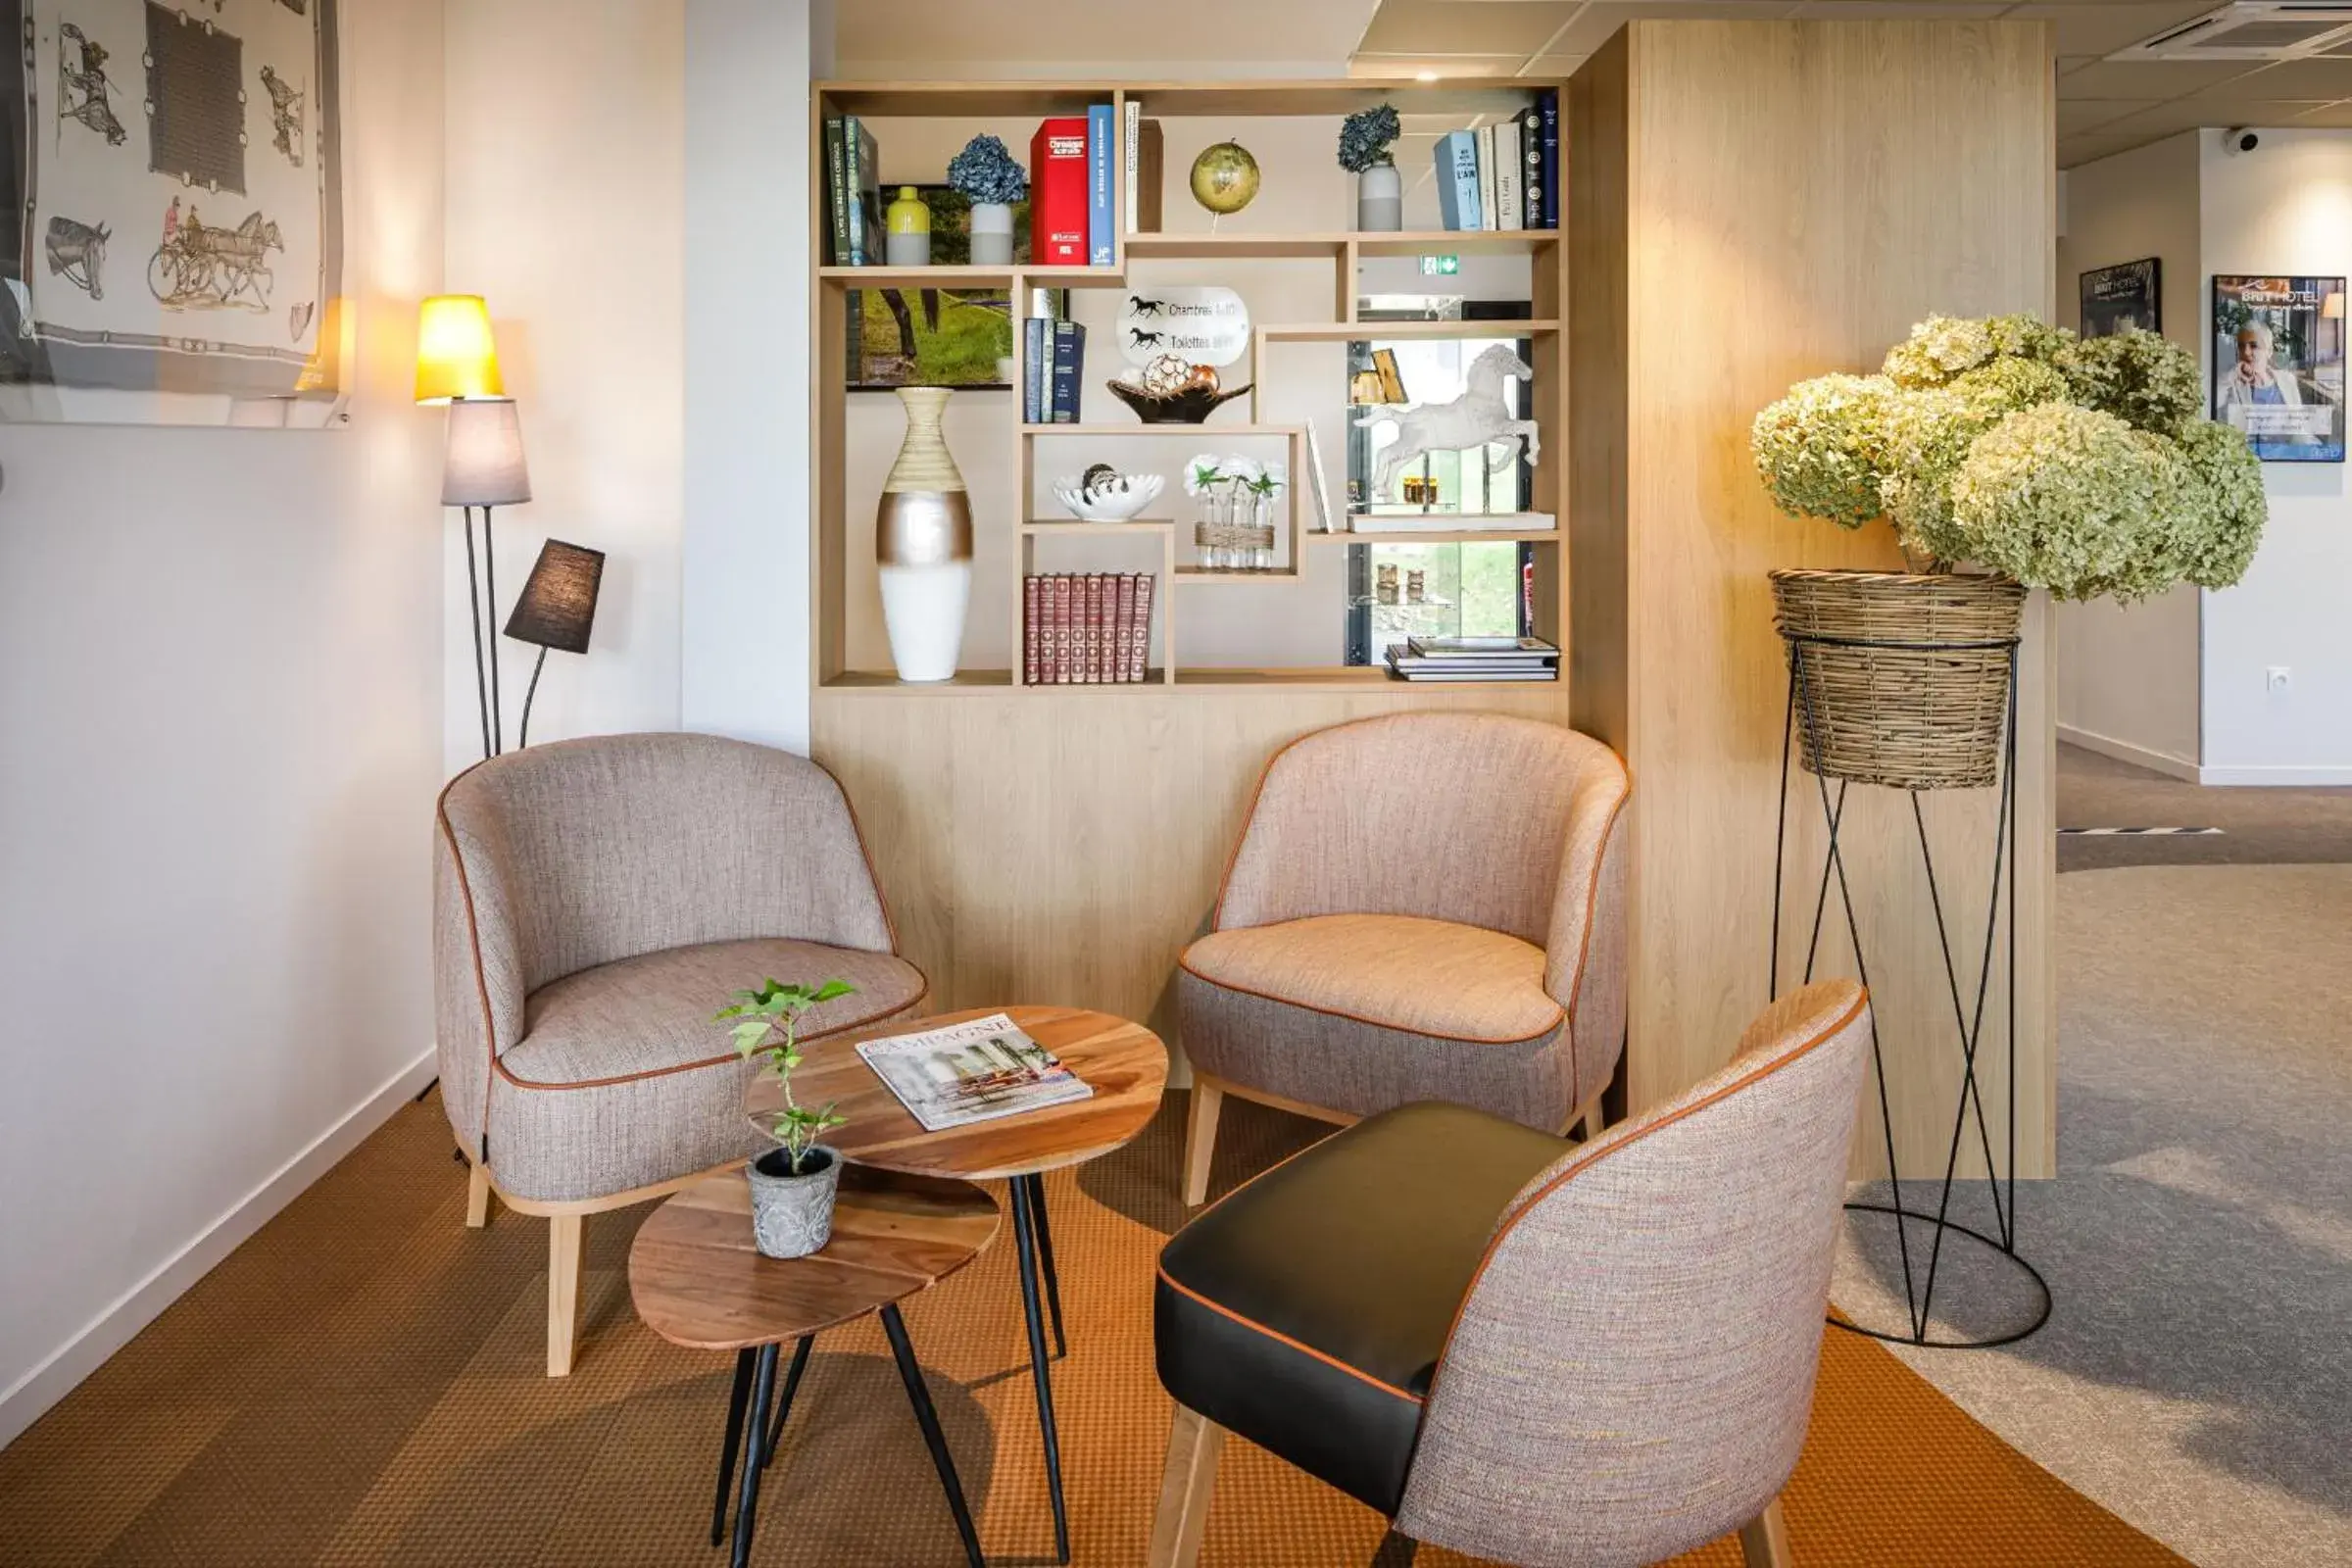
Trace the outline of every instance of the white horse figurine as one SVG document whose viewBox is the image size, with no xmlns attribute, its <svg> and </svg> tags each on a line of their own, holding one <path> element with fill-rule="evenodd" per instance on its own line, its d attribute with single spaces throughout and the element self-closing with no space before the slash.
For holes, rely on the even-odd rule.
<svg viewBox="0 0 2352 1568">
<path fill-rule="evenodd" d="M 1398 438 L 1381 453 L 1373 484 L 1373 497 L 1382 501 L 1391 500 L 1391 488 L 1401 467 L 1430 452 L 1465 451 L 1519 440 L 1531 465 L 1540 461 L 1540 436 L 1536 422 L 1515 417 L 1502 393 L 1505 376 L 1533 379 L 1533 368 L 1520 360 L 1510 347 L 1498 343 L 1485 350 L 1470 366 L 1465 394 L 1449 403 L 1382 407 L 1355 421 L 1359 428 L 1392 421 L 1398 427 Z M 1488 454 L 1489 473 L 1500 471 L 1492 452 Z"/>
</svg>

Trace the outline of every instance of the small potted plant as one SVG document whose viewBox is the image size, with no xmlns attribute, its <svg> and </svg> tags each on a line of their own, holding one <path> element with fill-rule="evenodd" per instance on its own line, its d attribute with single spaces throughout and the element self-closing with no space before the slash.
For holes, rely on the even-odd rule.
<svg viewBox="0 0 2352 1568">
<path fill-rule="evenodd" d="M 975 135 L 948 166 L 949 183 L 970 201 L 969 259 L 975 265 L 1005 266 L 1013 261 L 1012 205 L 1027 197 L 1027 175 L 999 137 L 991 134 Z"/>
<path fill-rule="evenodd" d="M 1402 192 L 1400 176 L 1390 150 L 1401 131 L 1398 114 L 1392 105 L 1384 104 L 1352 113 L 1344 121 L 1339 139 L 1338 160 L 1342 167 L 1358 175 L 1357 228 L 1362 231 L 1399 231 L 1402 227 Z"/>
<path fill-rule="evenodd" d="M 841 1163 L 838 1152 L 817 1141 L 825 1131 L 846 1123 L 830 1102 L 820 1108 L 801 1105 L 792 1092 L 791 1075 L 803 1059 L 797 1041 L 798 1020 L 812 1006 L 854 993 L 855 988 L 838 978 L 810 987 L 768 979 L 759 988 L 735 992 L 736 1001 L 716 1013 L 714 1021 L 730 1023 L 735 1048 L 745 1059 L 759 1061 L 759 1076 L 775 1079 L 782 1096 L 782 1109 L 756 1122 L 780 1145 L 752 1161 L 746 1172 L 752 1193 L 755 1242 L 761 1254 L 784 1259 L 806 1256 L 822 1249 L 829 1239 Z"/>
<path fill-rule="evenodd" d="M 2157 334 L 2136 330 L 2086 341 L 2024 315 L 1976 319 L 1930 317 L 1889 352 L 1879 375 L 1834 374 L 1802 382 L 1758 415 L 1750 434 L 1756 469 L 1779 509 L 1855 529 L 1888 519 L 1910 572 L 1782 570 L 1771 573 L 1781 631 L 1791 646 L 1808 721 L 1800 729 L 1808 767 L 1823 775 L 1914 789 L 1981 787 L 1994 782 L 2019 617 L 2028 589 L 2044 588 L 2056 599 L 2138 601 L 2184 581 L 2215 589 L 2235 583 L 2249 566 L 2268 515 L 2260 465 L 2238 431 L 2202 417 L 2199 376 L 2192 356 Z"/>
</svg>

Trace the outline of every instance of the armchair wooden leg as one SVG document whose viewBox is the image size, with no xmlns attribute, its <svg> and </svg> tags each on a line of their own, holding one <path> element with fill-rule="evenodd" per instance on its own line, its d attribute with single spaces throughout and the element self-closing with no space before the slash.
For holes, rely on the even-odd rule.
<svg viewBox="0 0 2352 1568">
<path fill-rule="evenodd" d="M 548 1376 L 557 1377 L 568 1375 L 572 1368 L 577 1323 L 582 1255 L 583 1215 L 564 1212 L 550 1217 L 550 1255 L 548 1289 Z"/>
<path fill-rule="evenodd" d="M 1149 1550 L 1149 1568 L 1195 1568 L 1210 1504 L 1217 1462 L 1226 1434 L 1222 1428 L 1182 1404 L 1175 1406 L 1159 1501 Z"/>
<path fill-rule="evenodd" d="M 1213 1081 L 1196 1072 L 1191 1092 L 1187 1122 L 1182 1197 L 1187 1207 L 1200 1205 L 1205 1199 L 1224 1090 Z"/>
<path fill-rule="evenodd" d="M 1777 1496 L 1756 1518 L 1740 1528 L 1739 1535 L 1745 1568 L 1793 1568 L 1793 1562 L 1780 1501 Z"/>
<path fill-rule="evenodd" d="M 484 1165 L 469 1162 L 466 1223 L 468 1228 L 483 1228 L 488 1220 L 491 1195 L 490 1175 Z"/>
<path fill-rule="evenodd" d="M 1590 1140 L 1598 1137 L 1606 1128 L 1601 1096 L 1596 1096 L 1586 1109 L 1584 1117 L 1585 1139 Z"/>
</svg>

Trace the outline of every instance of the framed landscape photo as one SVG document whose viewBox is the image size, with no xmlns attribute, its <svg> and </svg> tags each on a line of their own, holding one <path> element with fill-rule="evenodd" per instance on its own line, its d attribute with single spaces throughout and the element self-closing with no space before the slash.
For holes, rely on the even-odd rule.
<svg viewBox="0 0 2352 1568">
<path fill-rule="evenodd" d="M 2081 336 L 2087 338 L 2105 337 L 2133 329 L 2161 332 L 2161 261 L 2155 257 L 2086 270 L 2080 275 Z"/>
<path fill-rule="evenodd" d="M 2345 461 L 2345 279 L 2340 276 L 2259 276 L 2216 275 L 2212 281 L 2212 418 L 2240 429 L 2260 460 L 2282 463 L 2340 463 Z"/>
</svg>

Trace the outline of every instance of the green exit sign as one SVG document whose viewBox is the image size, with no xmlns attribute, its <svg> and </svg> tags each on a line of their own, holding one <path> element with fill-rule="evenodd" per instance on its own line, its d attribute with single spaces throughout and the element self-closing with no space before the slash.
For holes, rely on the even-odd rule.
<svg viewBox="0 0 2352 1568">
<path fill-rule="evenodd" d="M 1459 260 L 1456 254 L 1441 255 L 1423 255 L 1420 259 L 1421 272 L 1425 275 L 1453 275 L 1459 272 Z"/>
</svg>

